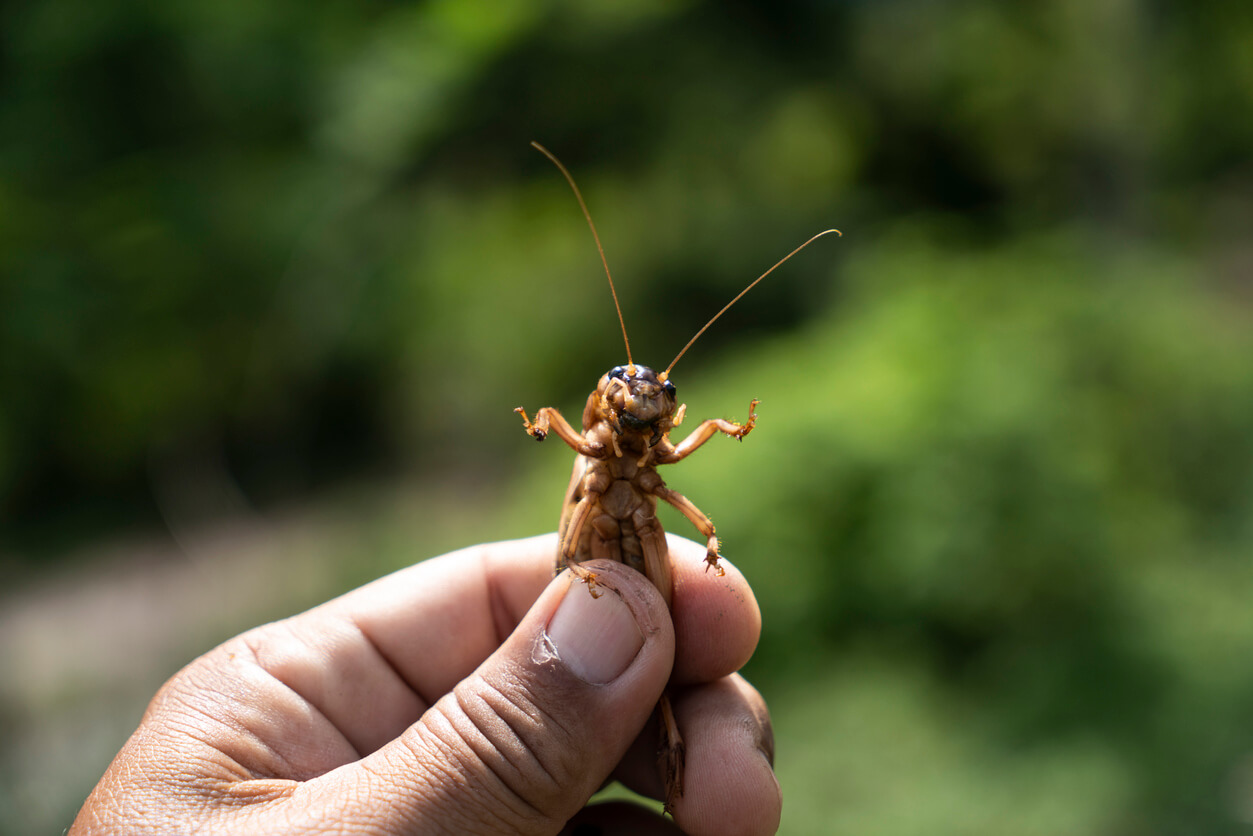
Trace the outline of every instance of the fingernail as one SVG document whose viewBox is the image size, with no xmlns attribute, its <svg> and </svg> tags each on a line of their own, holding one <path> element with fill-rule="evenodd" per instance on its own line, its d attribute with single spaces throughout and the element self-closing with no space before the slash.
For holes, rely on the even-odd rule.
<svg viewBox="0 0 1253 836">
<path fill-rule="evenodd" d="M 594 599 L 585 583 L 573 581 L 547 628 L 547 635 L 558 658 L 579 678 L 591 684 L 605 684 L 619 677 L 637 656 L 643 644 L 643 635 L 630 609 L 619 594 L 603 585 L 597 588 L 602 593 Z"/>
</svg>

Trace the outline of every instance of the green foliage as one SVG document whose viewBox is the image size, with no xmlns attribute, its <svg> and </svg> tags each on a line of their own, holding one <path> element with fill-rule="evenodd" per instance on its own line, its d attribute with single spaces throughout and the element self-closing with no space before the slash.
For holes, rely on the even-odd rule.
<svg viewBox="0 0 1253 836">
<path fill-rule="evenodd" d="M 1253 699 L 1253 622 L 1244 603 L 1253 595 L 1250 481 L 1253 472 L 1253 374 L 1242 359 L 1253 355 L 1249 314 L 1196 294 L 1196 268 L 1168 256 L 1101 256 L 1083 237 L 1060 235 L 991 249 L 961 250 L 907 234 L 885 241 L 849 264 L 850 298 L 835 314 L 734 358 L 720 374 L 681 389 L 698 416 L 733 391 L 762 397 L 760 429 L 740 446 L 695 458 L 669 473 L 669 483 L 714 513 L 729 554 L 752 580 L 762 602 L 766 633 L 751 672 L 768 691 L 776 681 L 786 695 L 822 668 L 836 693 L 863 687 L 837 673 L 869 656 L 887 678 L 925 676 L 908 687 L 968 718 L 949 727 L 915 713 L 936 710 L 884 705 L 862 736 L 845 739 L 838 696 L 796 696 L 807 719 L 781 715 L 781 739 L 811 753 L 802 772 L 836 749 L 853 764 L 875 763 L 889 722 L 928 725 L 903 734 L 929 736 L 944 751 L 915 764 L 902 791 L 935 794 L 922 816 L 939 815 L 961 783 L 986 784 L 997 771 L 984 761 L 1011 760 L 1003 803 L 1049 806 L 1059 788 L 1034 770 L 1096 769 L 1109 792 L 1067 807 L 1065 828 L 1046 815 L 1017 832 L 1104 832 L 1145 812 L 1154 820 L 1222 821 L 1230 813 L 1214 791 L 1253 735 L 1246 708 Z M 825 832 L 894 832 L 896 811 L 879 800 L 854 800 L 848 826 Z M 986 818 L 974 831 L 1003 832 L 1006 811 L 973 803 L 952 821 Z M 834 714 L 830 729 L 812 715 L 825 707 Z"/>
<path fill-rule="evenodd" d="M 1253 344 L 1247 284 L 1253 137 L 1253 5 L 1225 0 L 1184 4 L 895 0 L 876 3 L 291 3 L 17 1 L 0 14 L 0 558 L 49 571 L 71 549 L 129 526 L 218 517 L 238 507 L 207 498 L 228 494 L 264 511 L 290 503 L 340 503 L 344 583 L 478 536 L 519 536 L 554 527 L 568 463 L 562 450 L 526 444 L 511 407 L 554 404 L 571 414 L 623 349 L 594 249 L 565 183 L 526 143 L 540 139 L 575 171 L 607 247 L 637 361 L 662 366 L 715 309 L 809 234 L 835 224 L 848 235 L 819 242 L 775 274 L 705 336 L 674 372 L 691 417 L 743 416 L 749 397 L 762 398 L 760 428 L 741 446 L 718 439 L 666 477 L 710 514 L 762 600 L 766 633 L 749 671 L 775 705 L 788 832 L 1224 833 L 1248 818 L 1252 694 Z M 421 483 L 403 514 L 334 492 L 381 475 Z"/>
</svg>

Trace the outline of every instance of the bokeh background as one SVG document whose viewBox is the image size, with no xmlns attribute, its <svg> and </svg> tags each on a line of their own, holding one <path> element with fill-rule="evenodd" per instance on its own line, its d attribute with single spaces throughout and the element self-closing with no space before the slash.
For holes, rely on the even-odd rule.
<svg viewBox="0 0 1253 836">
<path fill-rule="evenodd" d="M 746 672 L 773 704 L 788 834 L 1244 834 L 1253 818 L 1253 8 L 1242 0 L 697 2 L 183 0 L 12 0 L 0 10 L 0 645 L 0 833 L 59 832 L 68 822 L 165 677 L 222 639 L 449 548 L 554 529 L 572 455 L 528 441 L 512 408 L 555 405 L 575 415 L 599 375 L 624 355 L 595 248 L 565 182 L 527 142 L 545 142 L 577 175 L 604 238 L 638 361 L 662 366 L 733 293 L 813 232 L 840 226 L 771 276 L 700 341 L 674 373 L 691 418 L 744 417 L 750 397 L 761 398 L 759 429 L 742 445 L 719 439 L 665 475 L 717 521 L 727 554 L 755 584 L 766 620 L 761 646 Z"/>
</svg>

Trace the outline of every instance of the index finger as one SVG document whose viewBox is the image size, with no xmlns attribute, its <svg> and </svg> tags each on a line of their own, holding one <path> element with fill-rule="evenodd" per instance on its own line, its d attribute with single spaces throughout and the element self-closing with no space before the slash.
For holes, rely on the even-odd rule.
<svg viewBox="0 0 1253 836">
<path fill-rule="evenodd" d="M 524 539 L 481 544 L 423 561 L 368 584 L 324 605 L 337 615 L 348 617 L 407 684 L 429 705 L 467 676 L 506 639 L 552 578 L 552 566 L 556 545 L 555 534 Z"/>
<path fill-rule="evenodd" d="M 348 617 L 406 682 L 429 705 L 467 676 L 505 640 L 552 578 L 553 559 L 557 546 L 555 533 L 525 539 L 482 544 L 431 559 L 386 576 L 325 605 Z M 760 611 L 745 578 L 729 563 L 724 577 L 704 572 L 705 547 L 672 535 L 669 540 L 675 582 L 673 615 L 676 632 L 675 680 L 681 683 L 714 681 L 740 668 L 752 654 L 760 634 Z"/>
</svg>

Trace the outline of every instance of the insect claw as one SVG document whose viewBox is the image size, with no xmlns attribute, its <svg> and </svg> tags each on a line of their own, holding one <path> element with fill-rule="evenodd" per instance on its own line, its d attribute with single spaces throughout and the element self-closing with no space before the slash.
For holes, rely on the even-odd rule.
<svg viewBox="0 0 1253 836">
<path fill-rule="evenodd" d="M 597 581 L 597 574 L 585 569 L 582 573 L 579 573 L 579 577 L 586 586 L 592 598 L 597 599 L 603 594 L 600 590 Z"/>
<path fill-rule="evenodd" d="M 513 410 L 523 418 L 525 431 L 538 441 L 543 441 L 546 437 L 547 433 L 545 429 L 538 424 L 531 422 L 526 413 L 523 407 L 518 407 Z M 537 419 L 541 417 L 537 412 Z"/>
<path fill-rule="evenodd" d="M 590 570 L 584 568 L 576 562 L 569 562 L 567 565 L 573 575 L 585 584 L 589 592 L 594 599 L 601 597 L 602 593 L 597 582 L 597 574 Z"/>
</svg>

